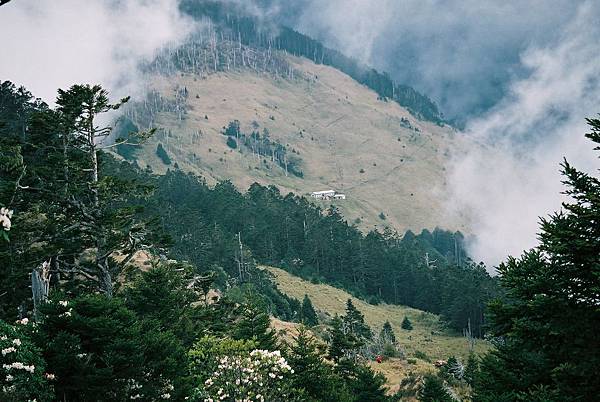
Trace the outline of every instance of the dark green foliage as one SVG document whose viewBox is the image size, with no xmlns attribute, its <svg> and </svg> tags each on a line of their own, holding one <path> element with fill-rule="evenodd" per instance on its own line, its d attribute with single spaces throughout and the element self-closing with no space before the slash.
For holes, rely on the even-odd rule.
<svg viewBox="0 0 600 402">
<path fill-rule="evenodd" d="M 452 384 L 453 384 L 464 379 L 465 372 L 465 368 L 461 362 L 454 356 L 450 356 L 447 361 L 440 369 L 439 376 L 447 381 Z"/>
<path fill-rule="evenodd" d="M 400 383 L 400 388 L 398 392 L 394 396 L 397 400 L 402 401 L 407 398 L 411 398 L 416 397 L 420 389 L 420 378 L 413 371 L 409 371 L 407 375 L 404 377 Z"/>
<path fill-rule="evenodd" d="M 226 142 L 227 146 L 231 148 L 231 149 L 235 149 L 237 148 L 237 144 L 236 140 L 232 137 L 228 137 Z"/>
<path fill-rule="evenodd" d="M 386 395 L 385 378 L 381 373 L 375 373 L 370 367 L 366 366 L 354 365 L 344 377 L 345 380 L 349 386 L 352 395 L 355 401 L 366 402 L 384 402 L 391 399 Z"/>
<path fill-rule="evenodd" d="M 313 326 L 318 324 L 318 318 L 316 312 L 308 295 L 305 295 L 302 303 L 301 310 L 301 322 L 308 326 Z"/>
<path fill-rule="evenodd" d="M 332 371 L 330 366 L 324 361 L 319 352 L 315 338 L 309 332 L 306 328 L 302 327 L 298 330 L 298 334 L 294 337 L 293 342 L 286 354 L 286 358 L 291 367 L 295 370 L 296 375 L 292 379 L 292 386 L 297 389 L 302 390 L 305 396 L 306 400 L 317 401 L 337 401 L 348 400 L 344 398 L 344 388 L 341 379 L 336 376 Z"/>
<path fill-rule="evenodd" d="M 384 340 L 385 342 L 389 342 L 393 344 L 396 342 L 396 338 L 392 327 L 388 320 L 384 324 L 380 333 L 380 339 Z"/>
<path fill-rule="evenodd" d="M 342 319 L 336 315 L 331 323 L 329 331 L 329 340 L 328 357 L 334 361 L 339 362 L 345 359 L 353 358 L 356 354 L 356 350 L 359 345 L 356 338 L 346 332 L 344 326 Z"/>
<path fill-rule="evenodd" d="M 122 115 L 117 121 L 114 128 L 113 133 L 117 140 L 127 140 L 132 143 L 126 143 L 120 144 L 115 147 L 115 151 L 124 158 L 131 161 L 135 160 L 136 156 L 137 143 L 138 143 L 137 139 L 131 137 L 131 133 L 136 133 L 140 130 L 130 119 Z"/>
<path fill-rule="evenodd" d="M 382 220 L 386 220 L 386 216 L 382 211 L 379 215 L 379 218 Z"/>
<path fill-rule="evenodd" d="M 240 135 L 240 124 L 239 120 L 233 120 L 235 121 L 231 121 L 225 129 L 223 133 L 225 135 L 234 137 L 238 138 Z"/>
<path fill-rule="evenodd" d="M 258 348 L 269 350 L 277 350 L 277 340 L 275 331 L 270 328 L 270 319 L 268 315 L 254 306 L 246 305 L 248 306 L 242 306 L 241 311 L 239 311 L 239 319 L 233 332 L 234 339 L 243 340 L 253 340 Z"/>
<path fill-rule="evenodd" d="M 30 335 L 32 324 L 23 324 L 9 325 L 0 319 L 0 348 L 3 352 L 0 356 L 0 395 L 3 401 L 10 402 L 17 402 L 35 400 L 42 402 L 48 402 L 53 400 L 53 389 L 50 381 L 45 376 L 46 372 L 46 364 L 41 355 L 41 350 L 33 344 Z M 33 372 L 13 367 L 16 362 L 28 367 L 33 367 Z"/>
<path fill-rule="evenodd" d="M 571 166 L 568 162 L 563 161 L 562 171 L 569 201 L 563 204 L 563 210 L 541 220 L 540 246 L 523 254 L 520 258 L 510 258 L 498 268 L 503 286 L 507 291 L 507 299 L 495 301 L 491 306 L 492 316 L 492 332 L 501 340 L 496 349 L 481 360 L 481 372 L 475 382 L 475 401 L 508 400 L 595 401 L 600 393 L 600 383 L 597 378 L 597 369 L 600 365 L 600 316 L 598 312 L 598 298 L 600 284 L 600 180 Z M 586 136 L 600 144 L 600 119 L 590 119 L 591 132 Z"/>
<path fill-rule="evenodd" d="M 350 299 L 348 299 L 346 305 L 346 314 L 342 318 L 346 331 L 353 335 L 358 339 L 364 342 L 371 339 L 373 335 L 369 326 L 365 323 L 364 316 L 354 305 Z"/>
<path fill-rule="evenodd" d="M 454 402 L 454 400 L 447 391 L 444 387 L 443 382 L 437 377 L 433 375 L 428 375 L 424 377 L 422 388 L 418 391 L 418 400 L 421 402 Z"/>
<path fill-rule="evenodd" d="M 126 305 L 140 317 L 153 321 L 163 331 L 169 330 L 176 334 L 181 339 L 185 346 L 189 347 L 193 341 L 194 334 L 200 330 L 197 326 L 201 324 L 192 319 L 194 313 L 192 303 L 197 301 L 197 295 L 191 290 L 187 288 L 184 269 L 189 268 L 176 263 L 168 264 L 164 263 L 153 267 L 149 270 L 141 273 L 133 281 L 131 285 L 124 290 L 123 295 Z"/>
<path fill-rule="evenodd" d="M 413 328 L 411 321 L 405 316 L 401 324 L 401 328 L 405 330 L 412 330 Z"/>
<path fill-rule="evenodd" d="M 464 373 L 463 377 L 466 383 L 472 386 L 476 377 L 477 377 L 479 370 L 479 362 L 473 353 L 470 353 L 466 364 L 464 369 Z"/>
<path fill-rule="evenodd" d="M 43 306 L 44 321 L 39 327 L 37 344 L 44 347 L 44 357 L 56 376 L 55 388 L 58 399 L 73 400 L 81 399 L 102 401 L 123 400 L 138 393 L 146 396 L 150 399 L 157 398 L 169 384 L 177 383 L 184 373 L 182 366 L 185 361 L 185 351 L 171 332 L 164 332 L 149 323 L 138 321 L 134 313 L 126 308 L 119 299 L 95 295 L 78 298 L 63 305 L 57 300 Z M 139 384 L 139 389 L 132 388 L 132 384 Z"/>
<path fill-rule="evenodd" d="M 262 162 L 266 164 L 268 159 L 275 163 L 287 172 L 291 173 L 297 177 L 303 178 L 303 173 L 300 166 L 302 161 L 298 156 L 294 155 L 294 149 L 291 155 L 287 147 L 281 144 L 277 141 L 272 141 L 269 132 L 265 127 L 262 132 L 262 136 L 258 131 L 254 131 L 250 134 L 246 134 L 240 130 L 240 122 L 234 119 L 222 133 L 227 136 L 227 144 L 230 148 L 235 149 L 239 146 L 250 152 L 254 155 L 266 157 Z"/>
<path fill-rule="evenodd" d="M 167 152 L 161 143 L 158 143 L 156 151 L 156 154 L 159 158 L 165 165 L 169 165 L 172 163 L 170 158 Z"/>
</svg>

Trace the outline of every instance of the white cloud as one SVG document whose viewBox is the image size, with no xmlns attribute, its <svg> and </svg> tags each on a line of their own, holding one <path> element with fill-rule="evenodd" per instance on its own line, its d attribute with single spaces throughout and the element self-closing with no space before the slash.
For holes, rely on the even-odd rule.
<svg viewBox="0 0 600 402">
<path fill-rule="evenodd" d="M 529 77 L 512 82 L 508 95 L 486 115 L 469 123 L 466 133 L 487 146 L 485 150 L 470 153 L 457 159 L 450 177 L 451 186 L 454 190 L 450 205 L 459 210 L 471 211 L 474 216 L 473 230 L 477 237 L 471 246 L 471 252 L 477 258 L 491 264 L 497 264 L 509 254 L 517 255 L 537 244 L 536 234 L 539 230 L 539 217 L 560 209 L 563 198 L 559 164 L 565 157 L 578 167 L 591 173 L 596 171 L 598 159 L 592 151 L 592 144 L 582 136 L 587 130 L 585 118 L 595 116 L 600 110 L 600 44 L 597 40 L 600 34 L 600 25 L 597 18 L 600 14 L 600 4 L 590 1 L 581 5 L 573 19 L 560 33 L 554 42 L 544 47 L 532 47 L 522 54 L 522 63 L 533 72 Z"/>
<path fill-rule="evenodd" d="M 19 0 L 11 2 L 0 8 L 0 36 L 2 40 L 2 59 L 0 63 L 0 79 L 12 81 L 19 85 L 23 85 L 34 94 L 49 102 L 54 102 L 57 88 L 65 88 L 76 83 L 100 83 L 110 90 L 114 97 L 132 94 L 138 90 L 138 63 L 151 58 L 162 45 L 183 40 L 190 31 L 193 24 L 179 13 L 177 0 L 57 0 L 51 1 Z"/>
</svg>

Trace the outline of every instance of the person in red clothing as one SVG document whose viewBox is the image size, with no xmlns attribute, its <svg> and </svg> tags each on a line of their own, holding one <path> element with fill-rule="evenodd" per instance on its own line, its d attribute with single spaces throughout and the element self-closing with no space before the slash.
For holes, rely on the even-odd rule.
<svg viewBox="0 0 600 402">
<path fill-rule="evenodd" d="M 377 363 L 382 363 L 383 359 L 384 358 L 380 355 L 377 355 L 375 361 L 376 359 Z"/>
</svg>

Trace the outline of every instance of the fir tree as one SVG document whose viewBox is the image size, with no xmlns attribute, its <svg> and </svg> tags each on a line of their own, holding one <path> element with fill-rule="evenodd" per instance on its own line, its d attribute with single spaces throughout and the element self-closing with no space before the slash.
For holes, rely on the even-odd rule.
<svg viewBox="0 0 600 402">
<path fill-rule="evenodd" d="M 355 355 L 356 349 L 359 345 L 358 341 L 352 334 L 347 332 L 344 327 L 344 323 L 340 317 L 336 315 L 333 319 L 329 331 L 329 340 L 328 357 L 336 362 L 339 362 L 343 359 L 347 359 Z"/>
<path fill-rule="evenodd" d="M 445 388 L 442 381 L 437 377 L 431 374 L 424 376 L 423 384 L 421 388 L 418 393 L 418 400 L 421 402 L 453 402 L 454 400 Z"/>
<path fill-rule="evenodd" d="M 346 379 L 355 401 L 366 402 L 384 402 L 391 399 L 386 394 L 387 389 L 385 387 L 386 378 L 380 373 L 375 373 L 369 366 L 355 365 L 350 376 L 346 378 Z"/>
<path fill-rule="evenodd" d="M 277 349 L 277 340 L 275 331 L 270 328 L 270 318 L 268 314 L 261 311 L 255 306 L 247 305 L 241 307 L 240 318 L 233 330 L 233 335 L 234 339 L 243 340 L 254 340 L 258 348 L 272 351 Z"/>
<path fill-rule="evenodd" d="M 405 330 L 412 330 L 413 328 L 411 321 L 405 316 L 401 324 L 401 328 Z"/>
<path fill-rule="evenodd" d="M 367 324 L 365 323 L 364 316 L 354 305 L 351 299 L 348 299 L 346 305 L 346 313 L 343 317 L 343 321 L 348 331 L 359 339 L 364 340 L 369 340 L 372 338 L 372 334 L 371 330 Z"/>
<path fill-rule="evenodd" d="M 467 362 L 464 369 L 464 373 L 463 377 L 466 383 L 472 386 L 476 377 L 477 377 L 479 369 L 479 364 L 477 359 L 473 353 L 470 353 Z"/>
<path fill-rule="evenodd" d="M 297 334 L 293 339 L 293 343 L 287 353 L 287 360 L 296 373 L 292 378 L 292 386 L 299 390 L 303 390 L 306 399 L 317 401 L 325 400 L 334 401 L 339 400 L 337 396 L 340 392 L 340 382 L 338 378 L 334 376 L 330 366 L 325 363 L 321 357 L 314 336 L 304 327 L 300 327 Z"/>
<path fill-rule="evenodd" d="M 519 258 L 510 258 L 498 268 L 501 282 L 507 293 L 507 299 L 495 301 L 491 307 L 494 335 L 501 337 L 502 343 L 481 361 L 481 373 L 475 383 L 475 401 L 516 399 L 566 401 L 594 401 L 600 394 L 600 383 L 597 378 L 597 369 L 600 365 L 600 316 L 597 311 L 600 295 L 600 180 L 575 168 L 565 160 L 562 165 L 562 172 L 570 201 L 563 203 L 563 210 L 541 220 L 540 246 L 525 253 Z M 600 145 L 600 119 L 588 119 L 592 131 L 585 136 Z"/>
<path fill-rule="evenodd" d="M 235 149 L 237 148 L 237 144 L 236 140 L 232 137 L 228 137 L 226 141 L 227 147 L 228 145 L 231 149 Z"/>
<path fill-rule="evenodd" d="M 308 326 L 313 326 L 318 324 L 318 318 L 311 301 L 307 294 L 305 295 L 302 303 L 301 310 L 301 315 L 302 323 Z"/>
<path fill-rule="evenodd" d="M 386 320 L 384 324 L 380 333 L 380 339 L 385 342 L 388 342 L 394 344 L 396 343 L 396 338 L 392 327 L 389 321 Z"/>
</svg>

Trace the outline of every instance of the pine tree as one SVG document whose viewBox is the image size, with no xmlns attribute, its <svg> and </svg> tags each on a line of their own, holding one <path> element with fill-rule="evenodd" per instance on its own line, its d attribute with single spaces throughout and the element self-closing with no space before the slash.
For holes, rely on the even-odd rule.
<svg viewBox="0 0 600 402">
<path fill-rule="evenodd" d="M 374 372 L 370 367 L 361 365 L 355 365 L 350 376 L 346 378 L 346 379 L 355 401 L 366 402 L 384 402 L 391 399 L 386 394 L 387 389 L 385 387 L 386 380 L 383 374 Z"/>
<path fill-rule="evenodd" d="M 600 295 L 600 180 L 571 166 L 565 160 L 562 165 L 562 172 L 570 201 L 563 203 L 563 210 L 541 220 L 540 245 L 536 249 L 526 252 L 519 258 L 510 258 L 498 268 L 501 283 L 507 292 L 507 299 L 494 302 L 491 307 L 492 333 L 504 340 L 496 349 L 482 359 L 480 373 L 474 387 L 475 401 L 482 401 L 515 399 L 565 401 L 594 401 L 600 394 L 600 383 L 597 378 L 597 369 L 600 365 L 600 316 L 597 311 Z M 600 119 L 588 119 L 592 131 L 585 136 L 600 145 Z"/>
<path fill-rule="evenodd" d="M 412 330 L 413 328 L 411 321 L 405 316 L 401 324 L 401 328 L 405 330 Z"/>
<path fill-rule="evenodd" d="M 277 339 L 275 331 L 270 328 L 270 318 L 268 314 L 263 312 L 255 306 L 246 305 L 241 307 L 239 323 L 238 321 L 232 331 L 234 339 L 243 340 L 254 340 L 256 343 L 258 348 L 272 351 L 277 349 Z"/>
<path fill-rule="evenodd" d="M 365 340 L 369 340 L 372 338 L 372 334 L 371 330 L 367 324 L 365 323 L 364 316 L 354 305 L 351 299 L 348 299 L 346 305 L 346 313 L 343 317 L 343 321 L 346 327 L 351 334 L 355 335 L 358 339 Z"/>
<path fill-rule="evenodd" d="M 421 402 L 454 402 L 454 400 L 447 391 L 444 387 L 443 382 L 437 377 L 431 374 L 424 376 L 423 384 L 421 388 L 418 393 L 418 400 Z"/>
<path fill-rule="evenodd" d="M 329 331 L 329 340 L 328 357 L 336 362 L 353 357 L 359 344 L 355 337 L 344 329 L 344 323 L 340 317 L 336 315 L 333 319 Z"/>
<path fill-rule="evenodd" d="M 385 342 L 388 342 L 394 344 L 396 343 L 396 338 L 392 327 L 389 321 L 386 320 L 384 324 L 380 333 L 380 339 Z"/>
<path fill-rule="evenodd" d="M 467 362 L 464 369 L 464 373 L 463 377 L 466 383 L 472 386 L 476 377 L 477 377 L 479 369 L 479 364 L 477 359 L 473 353 L 470 353 Z"/>
<path fill-rule="evenodd" d="M 338 400 L 337 396 L 340 382 L 333 374 L 331 368 L 322 359 L 318 350 L 316 340 L 305 327 L 300 327 L 287 354 L 287 360 L 296 373 L 292 378 L 292 387 L 303 391 L 307 399 L 318 401 L 325 400 L 334 401 Z"/>
<path fill-rule="evenodd" d="M 302 303 L 301 310 L 301 319 L 304 324 L 308 326 L 313 326 L 318 324 L 318 318 L 311 301 L 307 294 L 305 295 Z"/>
</svg>

